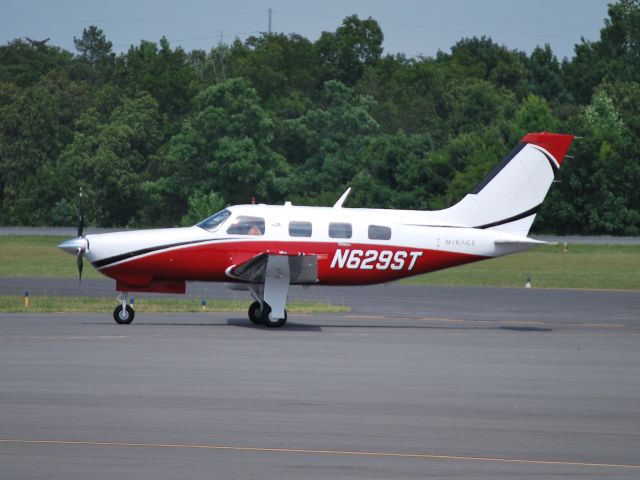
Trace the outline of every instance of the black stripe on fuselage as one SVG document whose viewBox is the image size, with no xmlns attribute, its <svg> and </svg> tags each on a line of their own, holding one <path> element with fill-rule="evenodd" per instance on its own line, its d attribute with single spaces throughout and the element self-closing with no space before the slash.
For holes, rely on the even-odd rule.
<svg viewBox="0 0 640 480">
<path fill-rule="evenodd" d="M 133 251 L 99 260 L 91 263 L 96 268 L 101 268 L 108 265 L 145 254 L 180 246 L 189 245 L 220 240 L 224 239 L 205 239 L 203 240 L 199 240 L 180 242 L 178 243 L 161 245 Z"/>
<path fill-rule="evenodd" d="M 505 224 L 522 219 L 535 214 L 540 210 L 541 204 L 527 211 L 508 218 L 487 224 L 473 227 L 471 226 L 449 225 L 439 225 L 431 224 L 433 225 L 419 224 L 402 224 L 409 226 L 425 227 L 434 228 L 471 228 L 484 229 Z"/>
<path fill-rule="evenodd" d="M 484 229 L 501 225 L 513 222 L 530 216 L 536 214 L 539 210 L 542 204 L 539 204 L 531 209 L 511 217 L 501 220 L 483 225 L 477 226 L 472 228 Z"/>
</svg>

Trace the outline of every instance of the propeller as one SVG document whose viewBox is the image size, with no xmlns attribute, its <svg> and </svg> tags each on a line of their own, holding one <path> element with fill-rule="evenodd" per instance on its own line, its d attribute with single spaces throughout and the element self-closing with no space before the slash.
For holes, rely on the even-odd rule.
<svg viewBox="0 0 640 480">
<path fill-rule="evenodd" d="M 83 252 L 82 248 L 78 248 L 77 251 L 77 258 L 76 256 L 77 262 L 77 266 L 79 277 L 79 282 L 80 284 L 82 280 L 83 262 L 83 256 L 84 252 Z"/>
<path fill-rule="evenodd" d="M 83 237 L 84 221 L 83 196 L 83 192 L 81 187 L 80 189 L 79 198 L 79 222 L 78 226 L 77 235 L 79 237 Z"/>
<path fill-rule="evenodd" d="M 58 245 L 60 249 L 76 256 L 76 260 L 80 284 L 82 280 L 83 262 L 83 257 L 88 248 L 88 242 L 83 234 L 85 221 L 84 223 L 83 191 L 80 188 L 79 201 L 79 211 L 78 222 L 77 237 L 66 241 Z"/>
<path fill-rule="evenodd" d="M 83 194 L 82 188 L 80 188 L 79 199 L 79 215 L 77 235 L 78 238 L 83 238 L 84 222 Z M 83 263 L 83 256 L 86 244 L 84 248 L 81 246 L 77 248 L 76 259 L 79 278 L 79 282 L 80 284 L 82 279 Z"/>
</svg>

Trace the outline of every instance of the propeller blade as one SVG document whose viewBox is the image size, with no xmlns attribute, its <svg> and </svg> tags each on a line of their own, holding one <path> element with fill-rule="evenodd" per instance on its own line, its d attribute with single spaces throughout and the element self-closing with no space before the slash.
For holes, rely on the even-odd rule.
<svg viewBox="0 0 640 480">
<path fill-rule="evenodd" d="M 80 284 L 82 279 L 83 263 L 83 253 L 82 249 L 79 248 L 77 252 L 77 265 L 79 277 L 79 282 Z"/>
<path fill-rule="evenodd" d="M 83 192 L 81 187 L 79 197 L 79 219 L 77 235 L 78 237 L 82 237 L 84 228 L 84 219 L 83 198 Z"/>
</svg>

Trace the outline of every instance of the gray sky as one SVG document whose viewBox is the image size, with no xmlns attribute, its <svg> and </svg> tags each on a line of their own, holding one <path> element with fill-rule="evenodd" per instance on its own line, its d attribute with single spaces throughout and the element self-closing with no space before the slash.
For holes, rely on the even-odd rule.
<svg viewBox="0 0 640 480">
<path fill-rule="evenodd" d="M 219 42 L 221 37 L 225 43 L 267 30 L 269 8 L 273 9 L 272 26 L 273 32 L 298 33 L 312 40 L 317 39 L 322 31 L 335 31 L 345 16 L 356 13 L 362 18 L 371 16 L 379 22 L 385 35 L 384 48 L 386 53 L 404 53 L 408 56 L 423 55 L 432 56 L 439 50 L 448 51 L 452 45 L 462 37 L 487 35 L 507 47 L 531 52 L 535 46 L 549 43 L 558 58 L 573 56 L 573 47 L 583 37 L 589 40 L 596 40 L 607 16 L 607 0 L 398 0 L 389 1 L 371 0 L 324 0 L 311 2 L 302 0 L 185 0 L 168 2 L 160 0 L 0 0 L 0 45 L 21 36 L 39 40 L 50 37 L 49 43 L 74 52 L 73 37 L 80 36 L 84 27 L 94 24 L 103 30 L 117 52 L 125 51 L 131 44 L 137 44 L 143 39 L 157 42 L 164 34 L 174 47 L 180 45 L 187 50 L 198 48 L 207 50 Z"/>
</svg>

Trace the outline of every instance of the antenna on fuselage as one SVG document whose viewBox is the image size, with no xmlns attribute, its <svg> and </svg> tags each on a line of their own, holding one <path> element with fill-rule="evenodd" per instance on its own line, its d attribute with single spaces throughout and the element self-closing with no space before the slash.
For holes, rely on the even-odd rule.
<svg viewBox="0 0 640 480">
<path fill-rule="evenodd" d="M 342 208 L 343 203 L 344 203 L 348 196 L 351 190 L 351 187 L 349 187 L 337 201 L 333 206 L 333 208 Z"/>
</svg>

